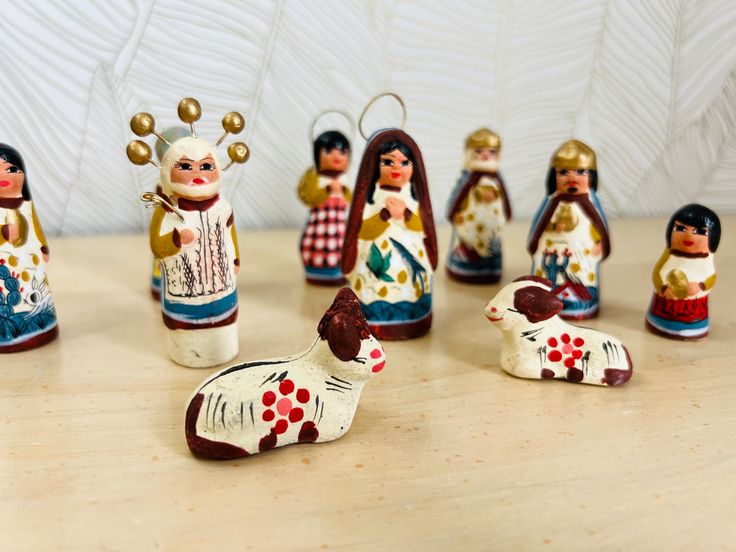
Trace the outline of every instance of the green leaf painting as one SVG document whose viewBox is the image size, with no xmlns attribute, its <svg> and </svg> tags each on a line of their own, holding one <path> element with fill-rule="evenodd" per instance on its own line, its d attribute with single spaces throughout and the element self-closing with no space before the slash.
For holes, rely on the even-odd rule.
<svg viewBox="0 0 736 552">
<path fill-rule="evenodd" d="M 385 257 L 382 256 L 378 247 L 373 242 L 370 249 L 368 261 L 368 267 L 375 277 L 386 282 L 393 282 L 394 280 L 388 273 L 391 257 L 391 252 L 389 251 Z"/>
</svg>

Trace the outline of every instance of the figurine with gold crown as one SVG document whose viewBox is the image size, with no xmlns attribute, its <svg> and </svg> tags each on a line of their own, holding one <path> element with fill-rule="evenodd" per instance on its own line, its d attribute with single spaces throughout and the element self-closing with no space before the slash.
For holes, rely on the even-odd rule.
<svg viewBox="0 0 736 552">
<path fill-rule="evenodd" d="M 240 262 L 232 207 L 219 195 L 221 172 L 225 171 L 234 163 L 245 163 L 249 156 L 249 150 L 243 142 L 232 143 L 227 149 L 230 163 L 222 169 L 215 151 L 229 133 L 239 133 L 245 125 L 241 114 L 234 112 L 226 114 L 222 122 L 225 131 L 215 145 L 197 136 L 193 125 L 201 116 L 200 104 L 194 98 L 185 98 L 178 104 L 178 117 L 190 126 L 191 134 L 171 141 L 156 131 L 154 117 L 148 113 L 138 113 L 131 120 L 131 128 L 136 135 L 143 137 L 152 134 L 169 145 L 159 164 L 152 161 L 150 148 L 144 141 L 136 140 L 127 145 L 127 154 L 132 163 L 140 165 L 151 163 L 160 168 L 160 180 L 164 195 L 145 193 L 141 199 L 155 205 L 149 233 L 151 249 L 161 268 L 161 301 L 163 318 L 167 331 L 167 343 L 170 356 L 177 363 L 192 367 L 214 366 L 232 360 L 238 353 L 236 276 L 239 270 Z"/>
<path fill-rule="evenodd" d="M 562 301 L 564 307 L 559 316 L 568 319 L 580 320 L 596 317 L 599 310 L 600 290 L 599 265 L 610 253 L 610 243 L 607 223 L 597 196 L 597 172 L 595 152 L 588 146 L 579 140 L 570 140 L 561 145 L 552 157 L 546 183 L 546 197 L 533 219 L 527 243 L 527 248 L 532 257 L 532 274 L 549 280 L 553 285 L 552 293 Z"/>
<path fill-rule="evenodd" d="M 499 282 L 502 270 L 502 255 L 500 234 L 504 224 L 511 218 L 511 208 L 502 176 L 498 170 L 501 146 L 500 136 L 486 128 L 481 128 L 469 135 L 465 142 L 464 169 L 450 197 L 447 216 L 453 227 L 452 240 L 447 265 L 447 272 L 454 279 L 462 282 L 489 284 Z"/>
</svg>

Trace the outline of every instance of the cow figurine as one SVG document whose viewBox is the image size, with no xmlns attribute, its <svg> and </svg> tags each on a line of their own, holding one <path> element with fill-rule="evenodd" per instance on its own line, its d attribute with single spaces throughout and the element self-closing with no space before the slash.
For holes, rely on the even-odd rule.
<svg viewBox="0 0 736 552">
<path fill-rule="evenodd" d="M 198 388 L 189 402 L 186 413 L 185 430 L 188 446 L 196 456 L 214 459 L 232 459 L 299 442 L 324 442 L 334 440 L 345 434 L 351 425 L 362 389 L 372 374 L 380 371 L 386 365 L 383 347 L 370 332 L 356 296 L 349 288 L 342 288 L 318 325 L 319 336 L 305 352 L 283 358 L 243 363 L 220 371 Z"/>
<path fill-rule="evenodd" d="M 632 376 L 633 365 L 628 351 L 620 340 L 595 330 L 573 326 L 562 320 L 558 315 L 563 308 L 563 302 L 552 293 L 552 282 L 538 277 L 521 277 L 503 288 L 485 307 L 486 318 L 503 332 L 501 363 L 503 370 L 517 377 L 536 379 L 566 379 L 573 382 L 613 386 L 626 383 Z"/>
</svg>

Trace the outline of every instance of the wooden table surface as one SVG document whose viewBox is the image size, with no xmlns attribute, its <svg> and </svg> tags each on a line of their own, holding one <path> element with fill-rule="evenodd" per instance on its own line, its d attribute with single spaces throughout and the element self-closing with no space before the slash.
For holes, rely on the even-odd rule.
<svg viewBox="0 0 736 552">
<path fill-rule="evenodd" d="M 482 308 L 499 286 L 465 286 L 447 280 L 443 269 L 450 228 L 440 227 L 441 267 L 436 277 L 434 326 L 428 336 L 408 342 L 385 342 L 387 366 L 366 385 L 351 431 L 332 443 L 291 446 L 233 462 L 202 461 L 191 456 L 184 439 L 184 406 L 192 391 L 214 369 L 187 369 L 168 361 L 158 306 L 148 294 L 149 259 L 144 235 L 53 239 L 50 277 L 60 320 L 61 339 L 39 350 L 0 357 L 0 549 L 55 550 L 319 550 L 323 549 L 438 550 L 736 550 L 736 365 L 733 354 L 736 335 L 736 250 L 729 229 L 736 227 L 736 216 L 723 217 L 723 238 L 716 259 L 719 281 L 711 295 L 711 336 L 699 343 L 670 341 L 645 332 L 643 318 L 651 293 L 650 270 L 664 247 L 665 220 L 612 222 L 613 255 L 603 264 L 602 316 L 587 324 L 621 337 L 636 364 L 633 379 L 621 389 L 515 379 L 499 370 L 500 333 L 485 320 Z M 241 233 L 239 362 L 278 356 L 305 349 L 316 336 L 316 325 L 336 291 L 303 284 L 295 231 Z M 527 271 L 530 263 L 524 247 L 527 222 L 508 225 L 504 238 L 505 283 Z"/>
</svg>

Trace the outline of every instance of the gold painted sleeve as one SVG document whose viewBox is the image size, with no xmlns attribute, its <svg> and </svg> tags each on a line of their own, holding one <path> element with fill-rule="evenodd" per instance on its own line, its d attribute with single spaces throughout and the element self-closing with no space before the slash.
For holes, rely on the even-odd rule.
<svg viewBox="0 0 736 552">
<path fill-rule="evenodd" d="M 329 189 L 319 187 L 319 174 L 313 169 L 308 169 L 301 179 L 298 186 L 298 195 L 304 204 L 311 208 L 317 207 L 326 201 L 329 196 Z"/>
<path fill-rule="evenodd" d="M 715 273 L 704 280 L 704 290 L 709 290 L 715 285 L 716 279 L 716 275 Z"/>
<path fill-rule="evenodd" d="M 167 212 L 160 206 L 154 210 L 149 231 L 150 245 L 153 254 L 156 258 L 161 259 L 174 255 L 180 250 L 180 247 L 174 244 L 173 235 L 173 231 L 163 235 L 160 234 L 161 226 Z"/>
<path fill-rule="evenodd" d="M 422 222 L 418 212 L 416 214 L 412 212 L 410 218 L 405 222 L 407 229 L 413 231 L 420 232 L 424 231 Z"/>
<path fill-rule="evenodd" d="M 381 217 L 380 212 L 375 215 L 367 219 L 363 220 L 358 238 L 362 240 L 374 240 L 384 233 L 389 226 L 389 222 L 383 220 Z"/>
<path fill-rule="evenodd" d="M 652 280 L 654 285 L 655 291 L 661 295 L 664 282 L 660 274 L 662 266 L 663 266 L 667 260 L 669 256 L 669 250 L 665 249 L 657 262 L 654 266 L 652 274 Z"/>
<path fill-rule="evenodd" d="M 25 244 L 28 237 L 29 227 L 27 219 L 17 209 L 10 210 L 6 217 L 6 224 L 14 224 L 18 226 L 18 238 L 9 245 L 14 247 L 19 247 Z M 4 237 L 2 232 L 0 232 L 0 245 L 4 245 L 9 242 Z"/>
<path fill-rule="evenodd" d="M 601 242 L 602 240 L 602 236 L 594 224 L 591 224 L 590 229 L 590 234 L 592 239 L 596 244 Z"/>
<path fill-rule="evenodd" d="M 240 258 L 237 234 L 235 224 L 231 224 L 231 236 L 234 248 L 235 258 L 237 261 Z"/>
<path fill-rule="evenodd" d="M 33 227 L 37 238 L 40 242 L 42 247 L 48 248 L 48 244 L 46 238 L 39 220 L 36 213 L 34 206 L 32 204 L 31 209 L 31 215 Z"/>
</svg>

